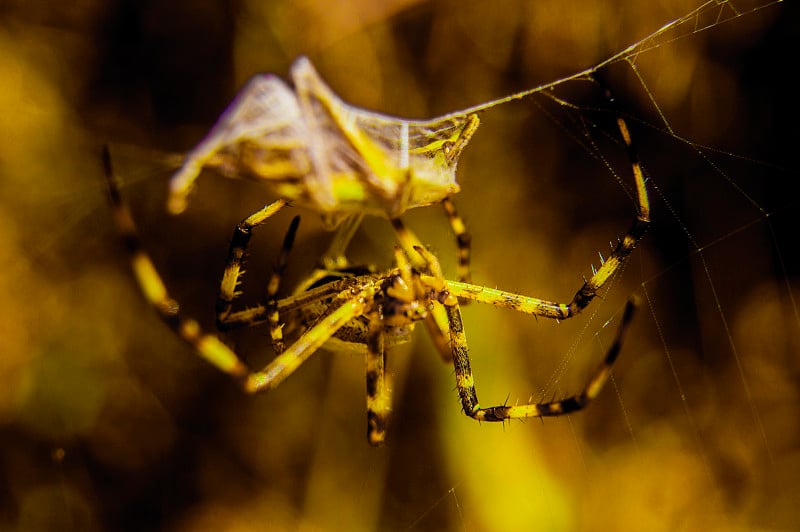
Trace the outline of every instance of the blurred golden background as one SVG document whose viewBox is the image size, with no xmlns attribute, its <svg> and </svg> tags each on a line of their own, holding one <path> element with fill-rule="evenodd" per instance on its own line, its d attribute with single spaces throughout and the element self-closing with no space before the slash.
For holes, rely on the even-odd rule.
<svg viewBox="0 0 800 532">
<path fill-rule="evenodd" d="M 260 185 L 204 173 L 187 214 L 171 219 L 164 211 L 165 185 L 172 170 L 157 153 L 184 152 L 201 138 L 244 82 L 257 71 L 285 74 L 296 55 L 307 54 L 336 93 L 357 106 L 403 117 L 433 117 L 565 77 L 594 65 L 696 8 L 697 0 L 464 1 L 350 0 L 335 7 L 313 0 L 152 2 L 79 0 L 70 4 L 42 0 L 0 4 L 0 294 L 0 527 L 21 530 L 792 530 L 800 526 L 800 481 L 798 261 L 794 233 L 798 182 L 789 156 L 797 149 L 796 86 L 784 58 L 797 50 L 798 7 L 781 3 L 716 26 L 714 16 L 767 4 L 769 0 L 726 3 L 681 27 L 716 27 L 656 45 L 601 72 L 627 118 L 650 179 L 654 225 L 611 290 L 579 317 L 560 324 L 474 304 L 463 310 L 479 397 L 483 405 L 565 396 L 581 388 L 613 336 L 624 301 L 635 293 L 642 303 L 610 384 L 589 410 L 567 418 L 481 426 L 461 413 L 451 368 L 441 364 L 423 330 L 389 356 L 394 385 L 394 415 L 387 446 L 375 450 L 365 443 L 364 362 L 359 356 L 319 353 L 275 392 L 250 398 L 196 356 L 162 324 L 140 295 L 111 222 L 99 161 L 99 145 L 110 142 L 126 199 L 132 207 L 147 247 L 180 302 L 209 327 L 231 230 L 238 221 L 272 198 Z M 475 283 L 566 301 L 634 216 L 629 167 L 603 100 L 576 81 L 554 90 L 572 109 L 539 94 L 489 110 L 460 162 L 458 207 L 473 235 Z M 293 211 L 272 220 L 255 235 L 245 288 L 256 301 Z M 455 274 L 454 243 L 442 212 L 436 207 L 409 213 L 406 221 L 442 259 L 449 276 Z M 306 275 L 329 238 L 313 213 L 305 212 L 286 287 Z M 392 241 L 388 223 L 373 218 L 357 233 L 352 260 L 388 266 Z M 266 331 L 253 330 L 227 338 L 254 367 L 271 357 Z"/>
</svg>

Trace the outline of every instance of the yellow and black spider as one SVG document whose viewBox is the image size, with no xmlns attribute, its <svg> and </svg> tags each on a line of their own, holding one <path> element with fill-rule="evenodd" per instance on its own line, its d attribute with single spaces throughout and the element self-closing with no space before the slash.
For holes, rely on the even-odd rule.
<svg viewBox="0 0 800 532">
<path fill-rule="evenodd" d="M 599 394 L 620 351 L 624 333 L 633 313 L 633 303 L 627 305 L 615 340 L 600 365 L 581 392 L 571 397 L 551 402 L 483 408 L 478 403 L 458 301 L 459 297 L 539 315 L 571 317 L 570 306 L 444 279 L 437 259 L 424 248 L 414 247 L 425 267 L 422 271 L 413 267 L 405 252 L 399 246 L 395 251 L 395 267 L 385 272 L 371 273 L 356 269 L 335 270 L 292 296 L 225 315 L 219 321 L 225 329 L 269 323 L 277 356 L 261 371 L 251 371 L 234 352 L 214 335 L 203 332 L 196 321 L 182 315 L 178 303 L 171 298 L 150 259 L 140 246 L 134 223 L 126 206 L 122 203 L 111 173 L 107 152 L 104 158 L 115 210 L 115 217 L 131 253 L 134 270 L 147 298 L 166 322 L 205 359 L 240 382 L 246 393 L 259 393 L 276 387 L 313 354 L 330 341 L 366 346 L 368 441 L 375 446 L 384 441 L 390 406 L 389 388 L 385 375 L 386 348 L 409 340 L 416 322 L 431 319 L 434 302 L 442 304 L 446 310 L 449 338 L 435 342 L 439 346 L 449 346 L 450 351 L 441 354 L 453 360 L 458 390 L 465 413 L 474 419 L 488 421 L 567 414 L 581 409 Z M 296 216 L 289 229 L 270 289 L 270 297 L 277 289 L 277 280 L 283 271 L 299 220 Z M 283 327 L 301 330 L 298 338 L 287 348 L 283 342 Z M 395 228 L 402 234 L 405 229 L 398 221 Z M 430 328 L 440 335 L 439 328 Z"/>
<path fill-rule="evenodd" d="M 241 263 L 253 229 L 286 204 L 281 199 L 244 220 L 235 230 L 217 304 L 217 323 L 222 330 L 268 322 L 276 356 L 263 370 L 253 371 L 226 345 L 214 335 L 204 332 L 196 321 L 183 315 L 177 302 L 171 297 L 150 258 L 141 246 L 132 217 L 122 200 L 114 179 L 109 152 L 104 149 L 103 158 L 117 224 L 126 242 L 136 277 L 146 297 L 166 323 L 202 357 L 240 382 L 246 393 L 258 393 L 276 387 L 313 354 L 329 341 L 366 346 L 367 377 L 368 441 L 375 446 L 384 441 L 390 401 L 384 370 L 387 347 L 407 341 L 416 322 L 425 321 L 443 358 L 454 363 L 457 387 L 464 411 L 469 416 L 480 421 L 503 421 L 507 419 L 563 415 L 582 409 L 599 394 L 620 351 L 624 334 L 633 313 L 633 302 L 627 303 L 615 340 L 603 360 L 582 391 L 568 398 L 549 402 L 509 406 L 481 407 L 477 398 L 459 306 L 459 299 L 491 304 L 542 317 L 565 319 L 575 316 L 593 300 L 598 291 L 621 266 L 640 240 L 649 224 L 649 203 L 644 177 L 632 146 L 624 119 L 618 118 L 617 123 L 630 155 L 638 203 L 638 212 L 628 232 L 611 254 L 577 292 L 569 303 L 559 303 L 444 278 L 437 259 L 420 245 L 397 217 L 391 221 L 402 246 L 395 249 L 395 267 L 380 273 L 348 268 L 346 262 L 332 269 L 321 268 L 292 296 L 277 300 L 278 286 L 299 220 L 294 220 L 286 236 L 278 265 L 270 283 L 264 304 L 240 310 L 232 310 L 241 273 Z M 287 347 L 284 342 L 284 330 L 298 329 L 299 337 Z M 434 311 L 443 307 L 447 326 L 438 326 Z M 461 222 L 453 211 L 454 226 Z"/>
<path fill-rule="evenodd" d="M 270 281 L 264 304 L 236 311 L 232 308 L 242 272 L 242 261 L 254 228 L 288 205 L 287 199 L 279 199 L 244 219 L 235 229 L 216 305 L 218 328 L 222 330 L 268 323 L 276 356 L 263 370 L 253 371 L 219 338 L 203 331 L 197 321 L 182 314 L 179 304 L 172 298 L 148 254 L 142 248 L 132 216 L 122 200 L 115 180 L 107 147 L 103 151 L 103 160 L 117 225 L 126 242 L 135 275 L 146 298 L 169 326 L 211 364 L 237 379 L 248 393 L 262 392 L 277 386 L 325 343 L 336 342 L 366 346 L 367 366 L 368 441 L 376 445 L 385 439 L 386 422 L 390 407 L 384 371 L 386 347 L 407 341 L 416 323 L 424 320 L 443 359 L 454 363 L 457 386 L 465 414 L 475 419 L 486 421 L 561 415 L 580 410 L 600 393 L 621 348 L 622 339 L 633 312 L 633 302 L 627 304 L 616 338 L 600 366 L 580 393 L 568 398 L 551 402 L 483 408 L 478 404 L 458 302 L 477 301 L 558 320 L 575 317 L 596 297 L 599 290 L 620 269 L 651 223 L 647 185 L 625 120 L 617 113 L 617 126 L 627 150 L 634 180 L 637 213 L 630 228 L 601 266 L 586 280 L 569 303 L 559 303 L 467 283 L 469 258 L 469 235 L 448 196 L 442 200 L 460 249 L 459 281 L 445 280 L 436 257 L 426 250 L 396 215 L 389 217 L 400 245 L 395 251 L 395 267 L 380 273 L 349 267 L 343 254 L 362 216 L 348 218 L 354 222 L 339 229 L 318 268 L 289 298 L 277 299 L 278 287 L 299 221 L 296 217 L 287 233 L 277 268 Z M 284 340 L 284 330 L 298 329 L 299 337 L 287 347 Z M 604 96 L 613 106 L 614 98 L 607 88 Z"/>
</svg>

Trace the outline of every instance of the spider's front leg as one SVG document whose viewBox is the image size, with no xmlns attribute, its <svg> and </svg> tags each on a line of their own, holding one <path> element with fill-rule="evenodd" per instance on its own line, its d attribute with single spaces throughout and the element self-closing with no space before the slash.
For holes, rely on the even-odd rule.
<svg viewBox="0 0 800 532">
<path fill-rule="evenodd" d="M 233 312 L 232 305 L 233 299 L 240 294 L 236 289 L 243 275 L 242 266 L 247 245 L 252 234 L 252 229 L 286 206 L 287 202 L 280 200 L 266 206 L 237 225 L 234 231 L 216 305 L 217 317 L 217 328 L 224 331 L 243 326 L 251 326 L 267 321 L 273 348 L 276 354 L 282 353 L 286 347 L 283 335 L 283 328 L 280 320 L 277 295 L 281 280 L 288 264 L 288 257 L 294 242 L 300 219 L 299 215 L 294 217 L 286 233 L 277 262 L 269 280 L 265 298 L 263 304 Z"/>
<path fill-rule="evenodd" d="M 288 205 L 286 200 L 281 199 L 265 206 L 240 222 L 234 230 L 221 282 L 216 304 L 217 325 L 220 330 L 227 330 L 240 326 L 251 325 L 257 321 L 255 316 L 233 311 L 233 300 L 241 293 L 236 291 L 244 272 L 242 268 L 246 251 L 254 228 L 262 224 L 269 218 Z M 289 234 L 293 234 L 290 227 Z"/>
</svg>

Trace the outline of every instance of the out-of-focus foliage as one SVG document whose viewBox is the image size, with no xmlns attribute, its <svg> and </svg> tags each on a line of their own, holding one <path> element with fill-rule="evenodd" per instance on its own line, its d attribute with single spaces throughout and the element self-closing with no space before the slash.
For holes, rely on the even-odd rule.
<svg viewBox="0 0 800 532">
<path fill-rule="evenodd" d="M 578 318 L 559 325 L 473 304 L 463 310 L 481 404 L 547 399 L 580 389 L 618 322 L 602 327 L 634 292 L 643 302 L 610 386 L 588 411 L 569 418 L 505 425 L 478 424 L 462 415 L 449 368 L 442 366 L 421 329 L 413 345 L 393 350 L 389 362 L 394 377 L 395 413 L 388 446 L 372 450 L 364 439 L 364 361 L 356 356 L 319 353 L 275 392 L 250 398 L 202 362 L 161 324 L 138 292 L 110 220 L 99 164 L 99 144 L 111 141 L 124 190 L 154 258 L 185 308 L 208 326 L 233 224 L 270 199 L 254 184 L 204 174 L 187 215 L 171 220 L 162 209 L 169 169 L 146 150 L 184 151 L 199 139 L 250 75 L 266 71 L 284 74 L 295 56 L 306 53 L 336 92 L 353 104 L 395 115 L 425 118 L 480 103 L 588 68 L 696 7 L 695 1 L 351 1 L 331 5 L 313 0 L 133 2 L 84 0 L 76 2 L 4 2 L 0 7 L 0 243 L 0 527 L 17 529 L 338 530 L 707 530 L 790 529 L 797 527 L 800 468 L 797 259 L 790 254 L 788 234 L 795 221 L 780 201 L 796 196 L 779 168 L 791 166 L 796 89 L 782 60 L 797 45 L 797 7 L 780 5 L 646 52 L 636 59 L 640 79 L 622 64 L 604 72 L 635 132 L 645 166 L 653 174 L 654 228 L 605 299 Z M 624 233 L 634 207 L 605 164 L 574 141 L 586 129 L 617 133 L 591 110 L 601 103 L 569 84 L 557 95 L 587 109 L 572 113 L 536 96 L 489 111 L 460 163 L 458 205 L 473 234 L 475 282 L 543 297 L 569 299 L 606 242 Z M 258 299 L 290 212 L 257 231 L 245 287 Z M 454 243 L 439 208 L 409 213 L 408 222 L 454 272 Z M 302 278 L 327 243 L 313 214 L 305 213 L 287 285 Z M 352 257 L 384 266 L 390 261 L 391 236 L 385 221 L 369 220 L 358 234 Z M 251 331 L 229 339 L 255 366 L 271 357 L 265 331 Z M 750 203 L 680 138 L 722 149 L 723 169 L 754 202 Z M 630 179 L 620 147 L 607 141 L 600 151 L 625 184 Z M 776 167 L 753 163 L 730 155 L 764 159 Z"/>
</svg>

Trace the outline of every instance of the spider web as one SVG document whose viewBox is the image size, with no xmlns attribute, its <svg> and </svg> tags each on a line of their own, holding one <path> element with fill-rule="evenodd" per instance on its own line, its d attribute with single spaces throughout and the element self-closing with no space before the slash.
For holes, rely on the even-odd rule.
<svg viewBox="0 0 800 532">
<path fill-rule="evenodd" d="M 14 131 L 2 152 L 4 257 L 3 394 L 0 401 L 7 485 L 2 522 L 29 524 L 46 507 L 52 520 L 78 528 L 114 528 L 123 523 L 189 528 L 270 525 L 279 528 L 419 530 L 795 528 L 800 464 L 796 405 L 798 374 L 797 258 L 792 245 L 797 198 L 791 155 L 795 142 L 791 71 L 778 60 L 798 36 L 795 6 L 768 1 L 675 3 L 666 8 L 607 2 L 508 2 L 500 9 L 477 3 L 392 2 L 331 14 L 313 3 L 242 3 L 243 12 L 205 13 L 214 25 L 149 8 L 132 14 L 96 8 L 77 13 L 9 11 L 18 27 L 0 33 L 1 70 L 17 71 L 22 102 L 7 103 L 3 131 Z M 596 70 L 613 92 L 634 138 L 650 187 L 654 226 L 607 291 L 579 317 L 559 324 L 472 304 L 463 311 L 481 405 L 562 397 L 579 390 L 612 339 L 624 301 L 636 295 L 640 305 L 611 382 L 586 413 L 540 422 L 478 425 L 461 414 L 450 371 L 442 367 L 421 331 L 413 346 L 394 350 L 388 363 L 395 377 L 395 415 L 387 448 L 369 449 L 363 438 L 363 360 L 356 356 L 317 356 L 278 389 L 264 397 L 248 398 L 183 348 L 142 303 L 109 222 L 92 136 L 179 150 L 189 147 L 218 115 L 236 86 L 269 63 L 278 71 L 300 52 L 310 54 L 326 79 L 347 101 L 400 116 L 438 116 L 483 102 L 482 125 L 460 162 L 458 206 L 473 234 L 475 282 L 540 297 L 568 299 L 634 216 L 630 171 L 608 104 L 584 73 Z M 208 320 L 232 225 L 265 202 L 260 188 L 246 183 L 207 178 L 191 212 L 176 220 L 164 215 L 164 185 L 175 162 L 121 160 L 125 194 L 134 207 L 148 248 L 185 308 Z M 216 68 L 195 71 L 144 47 L 175 30 L 164 20 L 182 20 L 197 54 Z M 408 222 L 454 273 L 454 245 L 441 212 L 424 209 L 409 214 Z M 256 239 L 247 279 L 257 293 L 287 221 L 280 217 Z M 303 276 L 325 245 L 326 236 L 305 216 L 287 285 Z M 378 220 L 359 231 L 354 261 L 389 256 L 391 236 Z M 268 359 L 263 332 L 253 331 L 234 339 L 255 365 Z M 111 21 L 126 39 L 102 37 L 97 20 Z M 207 42 L 234 42 L 218 59 Z M 62 59 L 89 65 L 67 76 Z M 518 101 L 495 98 L 531 87 Z M 189 97 L 187 84 L 205 88 Z"/>
</svg>

